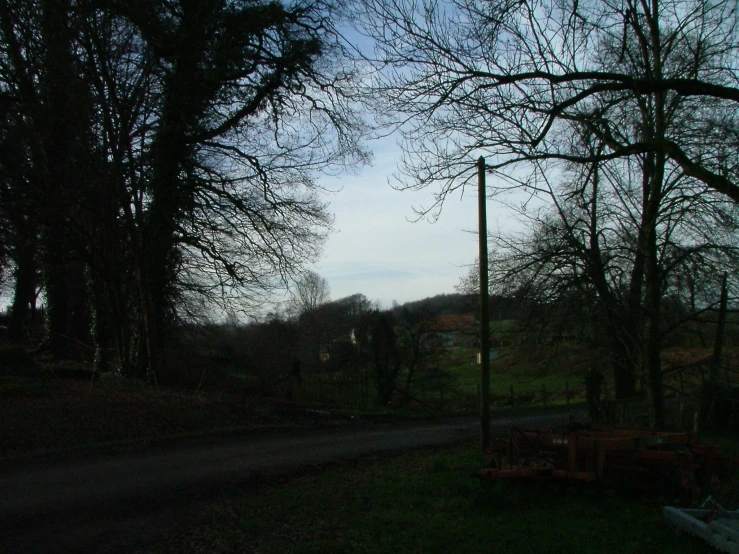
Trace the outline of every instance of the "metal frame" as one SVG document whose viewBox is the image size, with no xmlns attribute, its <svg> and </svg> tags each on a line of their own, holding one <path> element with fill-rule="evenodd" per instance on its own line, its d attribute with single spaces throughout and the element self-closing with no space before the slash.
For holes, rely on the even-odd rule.
<svg viewBox="0 0 739 554">
<path fill-rule="evenodd" d="M 720 446 L 698 444 L 697 434 L 693 432 L 681 433 L 611 427 L 582 426 L 551 430 L 525 430 L 512 427 L 508 438 L 494 438 L 486 452 L 492 456 L 491 468 L 480 470 L 479 476 L 488 481 L 511 480 L 534 481 L 550 481 L 577 484 L 590 484 L 600 487 L 608 485 L 624 488 L 665 493 L 692 499 L 701 493 L 717 487 L 728 478 L 728 465 L 737 461 L 724 454 Z"/>
</svg>

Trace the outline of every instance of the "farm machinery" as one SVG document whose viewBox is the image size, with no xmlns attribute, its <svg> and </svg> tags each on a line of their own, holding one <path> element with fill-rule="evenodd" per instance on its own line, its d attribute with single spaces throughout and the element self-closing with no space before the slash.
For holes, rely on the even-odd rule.
<svg viewBox="0 0 739 554">
<path fill-rule="evenodd" d="M 528 430 L 512 427 L 508 437 L 494 439 L 486 452 L 491 456 L 491 467 L 479 471 L 479 477 L 489 481 L 535 481 L 587 485 L 599 489 L 608 486 L 622 489 L 659 493 L 689 501 L 719 489 L 729 480 L 731 464 L 738 461 L 726 455 L 719 445 L 699 445 L 695 432 L 668 432 L 600 426 L 573 425 L 557 430 Z"/>
</svg>

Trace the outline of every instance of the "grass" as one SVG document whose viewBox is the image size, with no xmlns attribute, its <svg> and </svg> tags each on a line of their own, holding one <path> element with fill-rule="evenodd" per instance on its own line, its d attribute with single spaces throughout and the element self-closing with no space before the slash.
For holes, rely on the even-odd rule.
<svg viewBox="0 0 739 554">
<path fill-rule="evenodd" d="M 438 363 L 445 371 L 439 381 L 425 381 L 426 391 L 412 390 L 414 400 L 406 402 L 398 393 L 395 402 L 388 406 L 377 406 L 372 381 L 356 375 L 347 380 L 336 379 L 334 374 L 321 375 L 318 387 L 306 376 L 302 392 L 291 382 L 283 383 L 284 390 L 275 390 L 279 398 L 297 400 L 295 414 L 285 414 L 281 403 L 275 410 L 255 380 L 232 377 L 222 383 L 212 374 L 213 383 L 195 392 L 155 387 L 109 376 L 94 380 L 88 378 L 80 380 L 54 378 L 58 371 L 38 367 L 22 349 L 7 348 L 0 351 L 0 362 L 5 363 L 0 379 L 0 459 L 105 445 L 147 442 L 165 437 L 196 435 L 217 431 L 263 427 L 312 424 L 299 414 L 301 403 L 323 408 L 337 407 L 352 410 L 364 417 L 379 415 L 407 417 L 478 412 L 477 382 L 480 368 L 474 363 L 475 353 L 472 349 L 450 349 Z M 539 390 L 543 382 L 553 391 L 559 376 L 529 376 L 524 370 L 506 374 L 494 374 L 493 387 L 500 386 L 501 379 L 513 380 L 517 391 L 527 383 L 532 390 Z M 552 406 L 565 402 L 551 393 L 548 404 Z M 529 409 L 537 404 L 520 402 L 516 409 Z M 334 416 L 329 415 L 321 419 L 324 425 Z M 313 386 L 313 395 L 303 394 Z"/>
<path fill-rule="evenodd" d="M 546 352 L 540 352 L 524 357 L 520 351 L 509 348 L 498 348 L 498 358 L 491 363 L 491 394 L 498 404 L 505 404 L 509 402 L 511 386 L 519 404 L 541 402 L 542 386 L 547 390 L 547 403 L 565 403 L 567 387 L 569 383 L 571 401 L 585 397 L 581 371 L 577 365 L 574 369 L 567 367 L 569 361 L 557 360 L 555 367 L 549 367 Z M 476 360 L 477 350 L 468 348 L 452 348 L 445 353 L 443 363 L 445 368 L 454 375 L 459 391 L 463 394 L 477 396 L 480 382 L 480 367 Z"/>
<path fill-rule="evenodd" d="M 405 397 L 399 390 L 390 406 L 377 406 L 371 366 L 347 368 L 336 372 L 304 373 L 301 387 L 288 378 L 275 387 L 275 392 L 282 397 L 312 404 L 367 413 L 395 413 L 408 416 L 423 414 L 475 414 L 479 409 L 480 365 L 476 363 L 477 349 L 457 346 L 446 348 L 425 361 L 425 368 L 418 371 L 412 382 L 409 397 Z M 545 389 L 547 406 L 566 405 L 568 388 L 571 403 L 583 403 L 585 394 L 583 376 L 588 363 L 588 353 L 582 348 L 565 343 L 532 347 L 511 347 L 498 349 L 498 358 L 491 365 L 491 391 L 493 408 L 510 408 L 511 387 L 514 395 L 514 405 L 520 407 L 542 406 Z M 397 389 L 404 389 L 406 374 L 400 373 L 397 383 Z M 249 377 L 238 375 L 242 380 Z"/>
<path fill-rule="evenodd" d="M 203 391 L 196 393 L 163 389 L 159 390 L 146 384 L 111 378 L 98 380 L 42 379 L 0 375 L 0 459 L 77 449 L 93 446 L 149 442 L 167 437 L 196 436 L 210 433 L 287 426 L 305 426 L 311 424 L 298 415 L 284 414 L 268 402 L 246 396 L 239 391 Z"/>
<path fill-rule="evenodd" d="M 201 371 L 197 371 L 198 391 L 188 393 L 181 389 L 156 389 L 144 384 L 106 377 L 94 381 L 59 379 L 59 368 L 38 364 L 19 346 L 0 347 L 0 459 L 105 444 L 147 441 L 160 438 L 243 428 L 295 424 L 300 416 L 283 414 L 281 408 L 274 411 L 266 392 L 283 400 L 296 401 L 295 412 L 303 405 L 315 408 L 348 410 L 362 416 L 385 416 L 422 417 L 430 415 L 477 414 L 479 410 L 479 387 L 480 367 L 476 362 L 476 348 L 450 347 L 428 364 L 427 374 L 419 373 L 413 383 L 409 398 L 398 392 L 390 406 L 378 406 L 375 399 L 373 378 L 356 372 L 330 373 L 305 376 L 301 389 L 290 379 L 267 391 L 255 377 L 222 375 L 216 371 L 207 372 L 205 383 L 201 383 Z M 494 409 L 509 409 L 511 385 L 515 395 L 515 411 L 536 410 L 542 406 L 542 385 L 547 389 L 547 407 L 566 405 L 565 389 L 569 382 L 571 403 L 582 403 L 584 399 L 583 374 L 589 363 L 588 353 L 570 343 L 531 347 L 499 348 L 499 358 L 492 363 L 491 390 Z M 665 351 L 666 363 L 673 365 L 704 357 L 705 351 Z M 727 359 L 736 360 L 737 350 L 728 348 Z M 674 385 L 676 377 L 671 374 L 665 378 L 667 384 Z M 398 386 L 405 386 L 402 374 Z"/>
<path fill-rule="evenodd" d="M 474 444 L 413 452 L 397 458 L 354 463 L 326 472 L 292 478 L 287 483 L 269 485 L 210 505 L 201 516 L 199 525 L 187 529 L 164 544 L 150 546 L 144 553 L 173 552 L 248 552 L 297 554 L 362 552 L 376 554 L 403 552 L 433 554 L 493 552 L 518 553 L 598 553 L 658 552 L 683 553 L 706 552 L 702 542 L 673 534 L 662 520 L 660 501 L 632 502 L 610 493 L 600 500 L 588 491 L 553 492 L 537 486 L 490 485 L 471 477 L 485 462 Z"/>
</svg>

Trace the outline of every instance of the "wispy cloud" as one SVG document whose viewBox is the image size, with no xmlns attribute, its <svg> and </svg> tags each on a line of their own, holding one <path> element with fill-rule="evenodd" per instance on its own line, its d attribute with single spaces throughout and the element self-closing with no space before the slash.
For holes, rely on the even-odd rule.
<svg viewBox="0 0 739 554">
<path fill-rule="evenodd" d="M 412 279 L 420 276 L 416 273 L 408 271 L 377 269 L 379 270 L 371 270 L 329 275 L 328 277 L 332 282 L 347 281 L 390 280 L 392 281 Z"/>
<path fill-rule="evenodd" d="M 385 306 L 393 300 L 403 302 L 437 294 L 454 292 L 454 287 L 477 256 L 477 236 L 473 233 L 477 227 L 477 202 L 474 190 L 468 190 L 464 198 L 459 194 L 448 197 L 439 221 L 431 225 L 428 221 L 409 222 L 415 218 L 413 207 L 428 206 L 432 202 L 433 190 L 397 192 L 388 183 L 388 179 L 395 171 L 400 152 L 393 136 L 372 144 L 375 151 L 375 164 L 355 175 L 327 179 L 326 186 L 333 189 L 341 187 L 340 192 L 326 196 L 334 213 L 336 231 L 325 244 L 324 256 L 315 269 L 329 281 L 334 299 L 355 293 L 362 293 L 373 300 L 381 300 Z M 509 213 L 490 201 L 488 215 L 490 229 L 495 228 L 500 222 L 510 228 Z"/>
</svg>

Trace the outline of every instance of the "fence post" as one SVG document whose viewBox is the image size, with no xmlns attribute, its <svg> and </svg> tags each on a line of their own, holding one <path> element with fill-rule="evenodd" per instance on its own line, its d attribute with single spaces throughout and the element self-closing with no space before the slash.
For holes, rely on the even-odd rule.
<svg viewBox="0 0 739 554">
<path fill-rule="evenodd" d="M 542 401 L 543 407 L 546 407 L 547 403 L 546 392 L 546 387 L 543 383 L 542 385 Z"/>
<path fill-rule="evenodd" d="M 512 408 L 514 405 L 514 388 L 512 383 L 510 386 L 510 404 Z"/>
<path fill-rule="evenodd" d="M 570 402 L 570 384 L 568 380 L 566 383 L 566 404 L 569 408 Z"/>
</svg>

